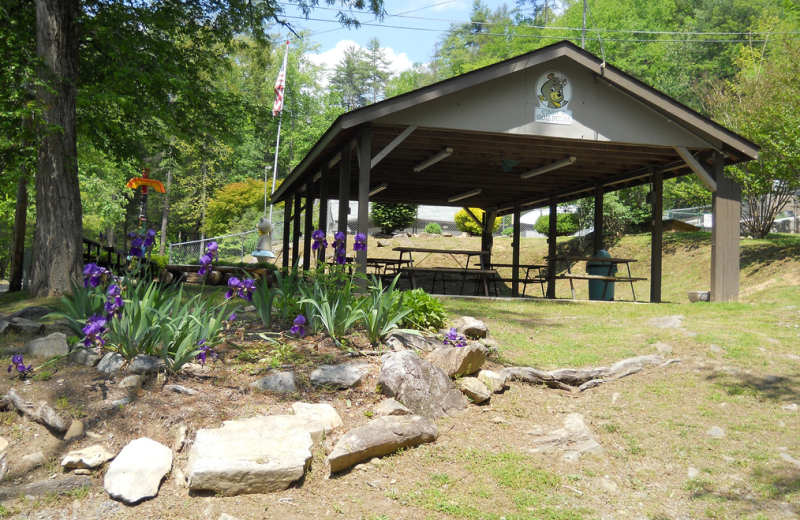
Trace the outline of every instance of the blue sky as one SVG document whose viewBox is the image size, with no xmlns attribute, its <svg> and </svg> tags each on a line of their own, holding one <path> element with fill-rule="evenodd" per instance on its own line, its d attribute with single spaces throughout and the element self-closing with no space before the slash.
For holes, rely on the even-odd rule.
<svg viewBox="0 0 800 520">
<path fill-rule="evenodd" d="M 339 60 L 347 47 L 354 44 L 364 47 L 372 37 L 378 37 L 388 56 L 393 62 L 393 71 L 409 68 L 413 62 L 429 62 L 435 42 L 450 25 L 451 21 L 468 21 L 472 5 L 472 0 L 385 0 L 385 8 L 388 14 L 382 22 L 374 21 L 374 17 L 366 14 L 355 14 L 362 23 L 369 23 L 375 25 L 363 25 L 358 29 L 344 29 L 335 19 L 337 11 L 320 2 L 321 6 L 310 13 L 309 20 L 290 18 L 303 16 L 301 12 L 287 3 L 283 5 L 288 19 L 296 29 L 308 29 L 314 33 L 312 39 L 321 45 L 320 54 L 314 58 L 314 62 L 326 64 L 326 68 L 332 68 Z M 483 0 L 492 10 L 505 3 L 511 8 L 515 6 L 515 1 Z"/>
</svg>

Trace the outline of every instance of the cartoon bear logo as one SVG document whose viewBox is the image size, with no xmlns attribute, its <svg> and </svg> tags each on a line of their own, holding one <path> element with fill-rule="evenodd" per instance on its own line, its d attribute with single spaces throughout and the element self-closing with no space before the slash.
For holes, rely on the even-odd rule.
<svg viewBox="0 0 800 520">
<path fill-rule="evenodd" d="M 564 90 L 567 85 L 567 79 L 562 76 L 560 77 L 551 72 L 547 75 L 547 80 L 542 86 L 540 90 L 541 94 L 538 96 L 543 105 L 552 109 L 560 109 L 564 107 L 569 103 L 569 99 L 565 99 Z"/>
</svg>

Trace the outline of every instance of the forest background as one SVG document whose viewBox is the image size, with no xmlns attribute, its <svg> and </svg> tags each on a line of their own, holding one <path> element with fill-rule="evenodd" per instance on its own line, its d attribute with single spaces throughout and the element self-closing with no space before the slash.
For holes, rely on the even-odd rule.
<svg viewBox="0 0 800 520">
<path fill-rule="evenodd" d="M 228 27 L 209 29 L 201 23 L 179 23 L 162 13 L 171 9 L 172 2 L 118 3 L 111 0 L 81 0 L 81 47 L 77 90 L 77 161 L 84 236 L 120 246 L 126 234 L 138 228 L 139 193 L 124 186 L 145 167 L 168 191 L 150 197 L 148 220 L 158 233 L 158 247 L 162 254 L 167 243 L 250 230 L 263 212 L 263 178 L 272 178 L 278 118 L 272 116 L 273 88 L 288 37 L 290 44 L 277 178 L 284 179 L 340 114 L 566 39 L 580 45 L 583 1 L 521 0 L 493 10 L 475 0 L 469 22 L 451 24 L 431 50 L 431 59 L 395 75 L 377 37 L 364 48 L 349 48 L 339 63 L 327 65 L 329 72 L 308 57 L 320 50 L 311 32 L 291 33 L 280 16 L 279 2 L 260 2 L 273 22 L 250 31 L 231 14 Z M 797 1 L 777 0 L 590 0 L 586 50 L 763 146 L 759 161 L 727 171 L 743 185 L 747 207 L 763 210 L 770 223 L 800 185 L 800 9 Z M 6 278 L 11 258 L 15 222 L 23 215 L 26 246 L 32 246 L 37 213 L 36 159 L 42 137 L 59 130 L 39 124 L 35 90 L 48 87 L 37 72 L 35 2 L 7 0 L 0 7 L 0 55 L 5 57 L 0 76 L 0 279 Z M 710 194 L 691 176 L 669 181 L 665 187 L 665 209 L 710 204 Z M 606 206 L 627 214 L 630 222 L 647 219 L 646 188 L 619 191 Z M 350 2 L 369 14 L 392 6 L 379 3 Z M 354 24 L 345 11 L 339 18 L 344 24 Z M 189 9 L 180 16 L 196 16 Z M 769 232 L 763 226 L 752 233 Z"/>
</svg>

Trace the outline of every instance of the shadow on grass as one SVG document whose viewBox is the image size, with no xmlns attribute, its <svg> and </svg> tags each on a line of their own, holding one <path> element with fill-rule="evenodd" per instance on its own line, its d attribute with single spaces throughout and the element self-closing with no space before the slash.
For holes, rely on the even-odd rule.
<svg viewBox="0 0 800 520">
<path fill-rule="evenodd" d="M 800 398 L 800 375 L 778 376 L 767 375 L 761 376 L 741 372 L 736 374 L 727 374 L 715 373 L 706 377 L 707 381 L 718 384 L 728 395 L 735 396 L 742 395 L 763 398 L 775 402 L 793 402 Z"/>
<path fill-rule="evenodd" d="M 715 503 L 738 503 L 748 506 L 752 513 L 768 511 L 770 505 L 778 505 L 771 501 L 784 501 L 797 495 L 800 490 L 800 470 L 792 468 L 780 467 L 767 469 L 761 468 L 755 468 L 752 472 L 752 481 L 756 483 L 756 489 L 749 492 L 736 493 L 732 491 L 721 492 L 717 490 L 714 484 L 704 480 L 690 480 L 687 484 L 687 488 L 691 492 L 691 499 Z M 783 502 L 783 506 L 789 509 L 791 513 L 796 514 L 800 513 L 800 506 L 787 502 Z"/>
<path fill-rule="evenodd" d="M 767 239 L 756 241 L 747 245 L 742 248 L 740 258 L 740 268 L 747 268 L 752 266 L 756 266 L 751 274 L 757 273 L 761 268 L 769 265 L 775 262 L 779 262 L 800 257 L 800 239 L 793 237 L 787 237 L 780 235 L 770 235 Z"/>
</svg>

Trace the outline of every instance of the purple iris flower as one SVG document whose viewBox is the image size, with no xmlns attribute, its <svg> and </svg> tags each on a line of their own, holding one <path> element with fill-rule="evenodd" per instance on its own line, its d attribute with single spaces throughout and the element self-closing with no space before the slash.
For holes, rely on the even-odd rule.
<svg viewBox="0 0 800 520">
<path fill-rule="evenodd" d="M 121 290 L 119 286 L 115 284 L 113 284 L 109 286 L 108 291 L 108 295 L 109 297 L 113 296 L 115 297 L 120 295 L 121 294 Z"/>
<path fill-rule="evenodd" d="M 465 337 L 457 333 L 456 328 L 451 328 L 445 336 L 444 345 L 452 344 L 455 347 L 463 347 L 467 345 Z"/>
<path fill-rule="evenodd" d="M 107 322 L 106 318 L 98 315 L 94 315 L 96 316 L 90 317 L 82 331 L 86 337 L 83 341 L 84 346 L 88 347 L 95 343 L 101 346 L 105 345 L 105 341 L 102 336 L 109 330 L 105 326 Z"/>
<path fill-rule="evenodd" d="M 312 250 L 316 251 L 320 248 L 327 248 L 328 244 L 326 238 L 325 232 L 322 230 L 315 230 L 312 235 L 313 242 L 312 246 Z"/>
<path fill-rule="evenodd" d="M 363 233 L 359 233 L 355 235 L 354 251 L 366 251 L 367 247 L 367 236 Z"/>
<path fill-rule="evenodd" d="M 241 281 L 239 286 L 239 290 L 238 295 L 249 302 L 252 302 L 253 297 L 252 294 L 255 287 L 255 280 L 247 278 Z"/>
<path fill-rule="evenodd" d="M 127 236 L 129 239 L 133 239 L 136 238 L 137 234 L 134 232 L 129 232 L 127 235 Z"/>
<path fill-rule="evenodd" d="M 242 283 L 239 279 L 235 277 L 231 277 L 228 281 L 229 290 L 226 292 L 225 297 L 227 299 L 233 298 L 236 293 L 241 289 Z"/>
<path fill-rule="evenodd" d="M 297 336 L 301 337 L 305 335 L 305 330 L 304 326 L 306 323 L 306 318 L 302 315 L 298 315 L 294 321 L 294 326 L 290 330 L 291 333 Z"/>
<path fill-rule="evenodd" d="M 335 250 L 335 259 L 338 264 L 343 265 L 346 263 L 346 251 L 343 246 Z"/>
<path fill-rule="evenodd" d="M 86 265 L 83 272 L 84 274 L 84 286 L 85 288 L 90 286 L 96 288 L 101 282 L 104 276 L 110 272 L 94 263 L 91 263 Z"/>
<path fill-rule="evenodd" d="M 217 355 L 211 347 L 204 345 L 207 340 L 201 340 L 198 344 L 200 351 L 196 357 L 196 358 L 201 365 L 204 366 L 206 362 L 208 357 L 215 360 L 219 357 Z"/>
<path fill-rule="evenodd" d="M 237 320 L 237 317 L 234 311 L 229 317 L 227 321 L 229 322 L 233 322 L 233 321 Z"/>
<path fill-rule="evenodd" d="M 203 276 L 208 272 L 211 263 L 213 259 L 211 254 L 207 252 L 200 257 L 200 262 L 201 266 L 198 271 L 198 275 Z"/>
<path fill-rule="evenodd" d="M 154 239 L 156 235 L 156 234 L 155 230 L 151 229 L 149 229 L 146 233 L 145 235 L 142 235 L 144 248 L 151 247 L 154 243 Z"/>
<path fill-rule="evenodd" d="M 26 367 L 24 364 L 23 355 L 19 354 L 12 357 L 12 364 L 8 366 L 7 372 L 12 373 L 12 368 L 16 368 L 17 372 L 24 374 L 32 370 L 32 364 Z"/>
<path fill-rule="evenodd" d="M 214 241 L 211 241 L 207 246 L 207 253 L 211 253 L 212 257 L 215 257 L 218 251 L 218 243 Z"/>
</svg>

